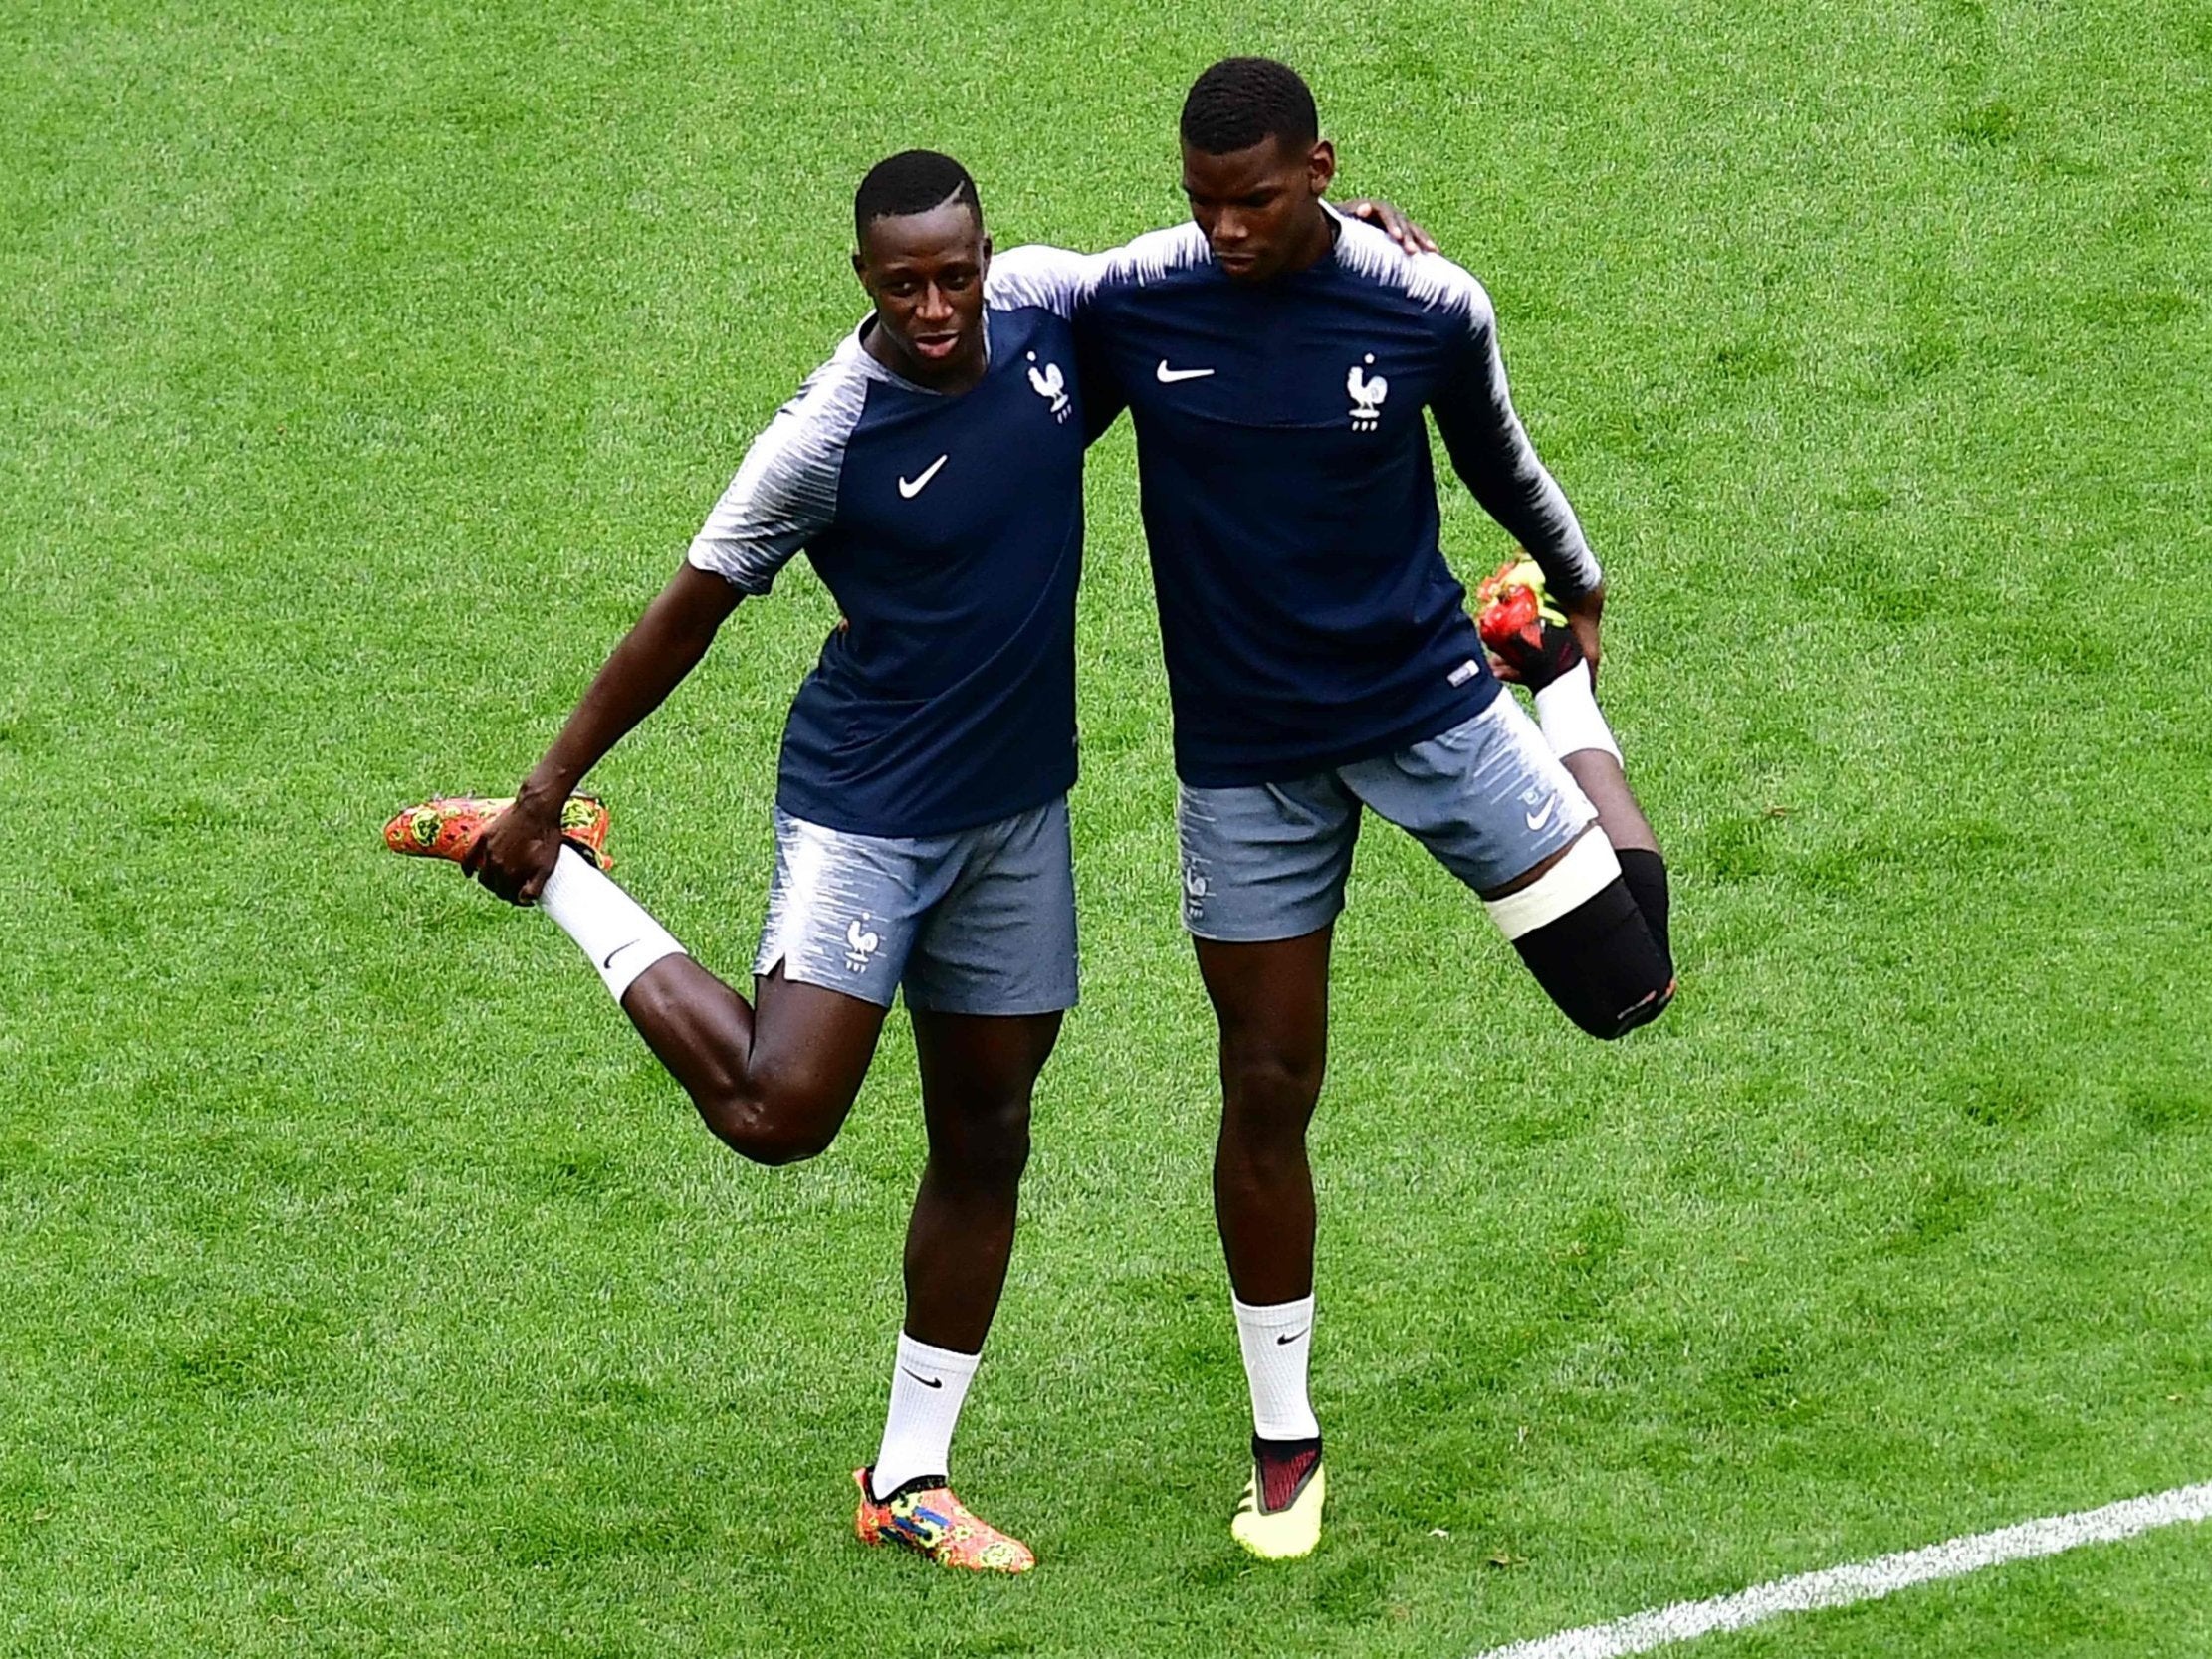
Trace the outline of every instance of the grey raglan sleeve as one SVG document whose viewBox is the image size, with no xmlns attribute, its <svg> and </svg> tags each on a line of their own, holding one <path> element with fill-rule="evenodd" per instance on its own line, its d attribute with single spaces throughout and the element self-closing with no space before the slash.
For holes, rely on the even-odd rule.
<svg viewBox="0 0 2212 1659">
<path fill-rule="evenodd" d="M 1463 320 L 1466 329 L 1451 367 L 1430 405 L 1455 471 L 1479 503 L 1540 564 L 1552 594 L 1570 600 L 1598 587 L 1604 576 L 1569 503 L 1538 457 L 1511 403 L 1490 298 L 1476 279 L 1451 266 L 1452 311 Z"/>
<path fill-rule="evenodd" d="M 845 448 L 865 400 L 866 380 L 836 358 L 810 377 L 752 444 L 741 466 L 688 550 L 691 565 L 722 576 L 747 595 L 768 594 L 779 569 L 829 525 L 834 515 Z"/>
<path fill-rule="evenodd" d="M 986 279 L 986 302 L 1004 308 L 1034 307 L 1046 310 L 1063 318 L 1072 320 L 1104 269 L 1106 256 L 1086 255 L 1046 245 L 1033 244 L 1016 247 L 994 255 Z"/>
</svg>

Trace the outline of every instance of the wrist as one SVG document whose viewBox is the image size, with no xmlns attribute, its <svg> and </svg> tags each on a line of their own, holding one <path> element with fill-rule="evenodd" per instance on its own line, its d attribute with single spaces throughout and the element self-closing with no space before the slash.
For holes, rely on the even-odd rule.
<svg viewBox="0 0 2212 1659">
<path fill-rule="evenodd" d="M 575 780 L 567 778 L 559 772 L 550 772 L 543 765 L 528 776 L 517 791 L 516 804 L 527 813 L 549 813 L 556 817 L 573 789 Z"/>
</svg>

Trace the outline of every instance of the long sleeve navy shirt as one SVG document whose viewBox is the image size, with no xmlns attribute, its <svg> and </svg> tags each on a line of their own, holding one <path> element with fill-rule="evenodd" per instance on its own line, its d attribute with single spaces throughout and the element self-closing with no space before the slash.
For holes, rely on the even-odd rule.
<svg viewBox="0 0 2212 1659">
<path fill-rule="evenodd" d="M 1220 271 L 1195 224 L 1154 232 L 1107 254 L 1078 258 L 1053 249 L 1016 249 L 998 257 L 993 275 L 1005 291 L 1073 315 L 1087 399 L 1096 412 L 1126 404 L 1136 427 L 1144 517 L 1173 703 L 1177 773 L 1203 787 L 1283 781 L 1415 743 L 1479 713 L 1499 691 L 1438 542 L 1438 510 L 1424 409 L 1433 417 L 1456 472 L 1486 510 L 1540 561 L 1554 594 L 1573 597 L 1602 578 L 1566 498 L 1538 459 L 1511 404 L 1488 295 L 1471 275 L 1438 255 L 1406 256 L 1379 230 L 1334 216 L 1335 245 L 1317 264 L 1262 284 L 1235 283 Z"/>
</svg>

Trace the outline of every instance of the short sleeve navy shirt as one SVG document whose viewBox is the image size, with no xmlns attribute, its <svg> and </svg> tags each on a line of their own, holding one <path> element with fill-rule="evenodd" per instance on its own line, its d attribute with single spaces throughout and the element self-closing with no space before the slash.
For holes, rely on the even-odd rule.
<svg viewBox="0 0 2212 1659">
<path fill-rule="evenodd" d="M 1067 311 L 986 278 L 989 368 L 976 387 L 950 396 L 904 381 L 849 337 L 758 439 L 691 549 L 690 560 L 752 594 L 766 594 L 782 564 L 803 548 L 843 615 L 795 698 L 784 728 L 776 801 L 791 816 L 857 834 L 904 837 L 944 834 L 1024 812 L 1067 791 L 1076 774 L 1073 614 L 1083 545 L 1082 465 L 1087 425 Z"/>
</svg>

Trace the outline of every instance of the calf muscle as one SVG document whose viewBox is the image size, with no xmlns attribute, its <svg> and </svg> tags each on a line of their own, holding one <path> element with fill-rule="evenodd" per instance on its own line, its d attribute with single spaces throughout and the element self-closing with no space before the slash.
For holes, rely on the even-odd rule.
<svg viewBox="0 0 2212 1659">
<path fill-rule="evenodd" d="M 1015 1228 L 1018 1186 L 1029 1154 L 1029 1130 L 1033 1087 L 1056 1041 L 1062 1015 L 971 1016 L 916 1009 L 913 1019 L 929 1147 L 904 1251 L 907 1334 L 919 1341 L 961 1352 L 979 1352 L 1002 1292 Z"/>
</svg>

